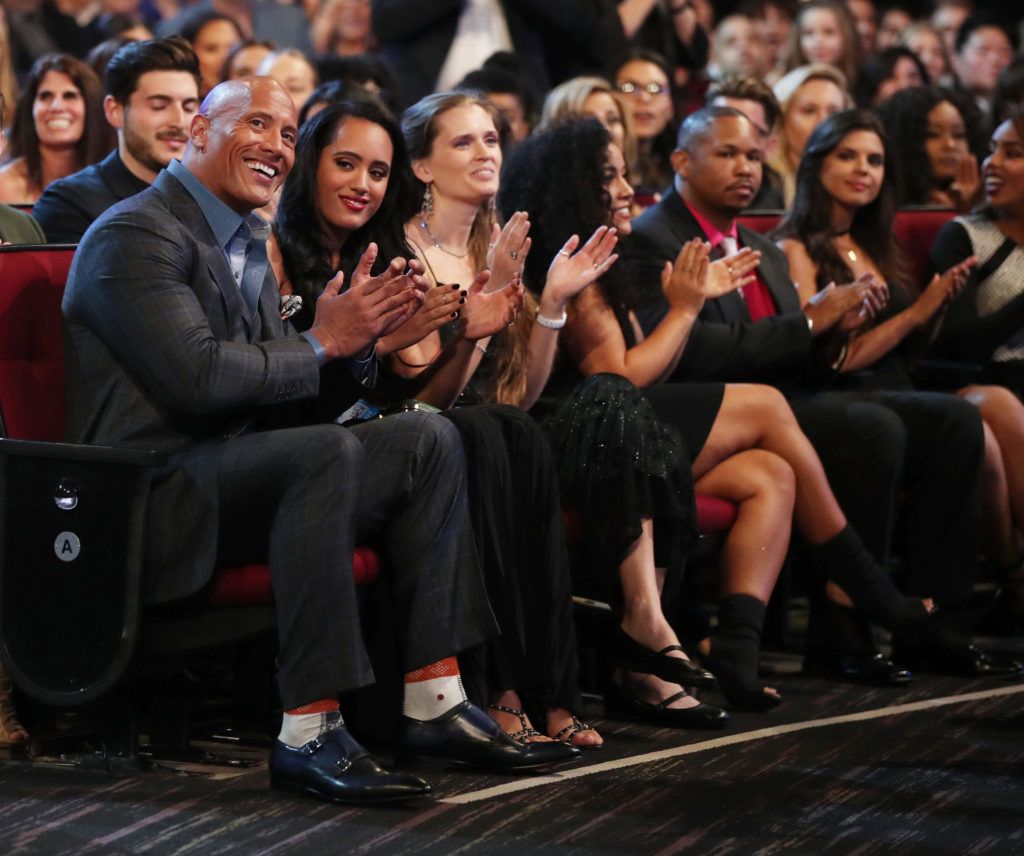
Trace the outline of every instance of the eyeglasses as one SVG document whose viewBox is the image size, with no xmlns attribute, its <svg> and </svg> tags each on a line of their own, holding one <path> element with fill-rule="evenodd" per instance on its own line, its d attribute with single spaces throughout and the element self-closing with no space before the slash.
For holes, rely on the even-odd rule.
<svg viewBox="0 0 1024 856">
<path fill-rule="evenodd" d="M 632 81 L 626 81 L 618 85 L 618 90 L 625 95 L 634 96 L 639 96 L 644 93 L 652 96 L 664 95 L 669 92 L 669 86 L 653 82 L 643 84 Z"/>
</svg>

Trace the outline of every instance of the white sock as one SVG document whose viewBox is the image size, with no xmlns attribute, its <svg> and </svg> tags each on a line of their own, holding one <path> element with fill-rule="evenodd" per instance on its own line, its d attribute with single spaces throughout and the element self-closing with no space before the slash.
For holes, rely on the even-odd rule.
<svg viewBox="0 0 1024 856">
<path fill-rule="evenodd" d="M 411 718 L 422 721 L 433 719 L 440 716 L 467 699 L 462 683 L 460 674 L 404 683 L 403 714 Z"/>
<path fill-rule="evenodd" d="M 285 712 L 282 719 L 282 727 L 277 739 L 283 743 L 294 748 L 300 747 L 327 731 L 344 726 L 344 721 L 339 710 L 326 711 L 328 712 L 305 714 L 292 714 Z"/>
</svg>

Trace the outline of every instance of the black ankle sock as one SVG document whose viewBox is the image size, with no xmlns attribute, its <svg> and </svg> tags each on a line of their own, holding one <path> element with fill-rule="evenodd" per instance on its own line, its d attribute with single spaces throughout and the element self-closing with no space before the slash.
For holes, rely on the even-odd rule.
<svg viewBox="0 0 1024 856">
<path fill-rule="evenodd" d="M 755 597 L 743 594 L 733 594 L 721 599 L 718 611 L 718 625 L 712 636 L 711 665 L 725 695 L 734 706 L 748 708 L 763 709 L 777 705 L 778 701 L 764 692 L 758 678 L 758 659 L 761 635 L 766 607 L 764 603 Z"/>
<path fill-rule="evenodd" d="M 910 627 L 923 621 L 928 613 L 920 599 L 903 595 L 896 587 L 887 573 L 866 550 L 856 532 L 848 525 L 829 541 L 810 548 L 810 554 L 815 565 L 846 592 L 857 608 L 864 611 L 872 620 L 891 630 Z"/>
</svg>

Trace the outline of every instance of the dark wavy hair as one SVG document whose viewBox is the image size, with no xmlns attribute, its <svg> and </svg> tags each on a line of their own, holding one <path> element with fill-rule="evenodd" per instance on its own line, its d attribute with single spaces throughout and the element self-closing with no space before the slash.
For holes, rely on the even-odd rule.
<svg viewBox="0 0 1024 856">
<path fill-rule="evenodd" d="M 498 198 L 499 209 L 506 218 L 516 211 L 526 211 L 530 217 L 532 245 L 524 273 L 525 286 L 538 296 L 545 283 L 548 266 L 567 239 L 575 233 L 585 242 L 596 228 L 609 222 L 610 202 L 604 183 L 607 152 L 611 139 L 606 129 L 594 118 L 570 118 L 535 133 L 518 144 L 505 161 Z M 610 304 L 627 308 L 636 304 L 628 286 L 628 280 L 616 264 L 602 278 L 598 286 Z"/>
<path fill-rule="evenodd" d="M 349 274 L 361 254 L 372 241 L 378 243 L 379 253 L 375 270 L 380 273 L 395 256 L 409 258 L 412 254 L 404 238 L 403 220 L 399 214 L 412 191 L 411 173 L 404 141 L 397 120 L 378 100 L 368 95 L 364 98 L 330 104 L 302 126 L 297 143 L 295 163 L 284 184 L 274 226 L 286 272 L 297 294 L 314 301 L 335 273 L 317 201 L 317 175 L 322 152 L 335 137 L 341 124 L 349 118 L 360 118 L 380 126 L 387 132 L 394 148 L 388 185 L 380 208 L 365 225 L 350 235 L 342 247 L 340 269 Z"/>
<path fill-rule="evenodd" d="M 926 149 L 926 134 L 928 115 L 939 103 L 948 102 L 957 108 L 964 122 L 969 150 L 979 162 L 984 158 L 988 141 L 981 112 L 970 96 L 959 91 L 936 87 L 914 87 L 896 93 L 876 108 L 888 136 L 895 161 L 900 165 L 895 177 L 898 205 L 923 205 L 928 203 L 934 183 L 931 162 Z"/>
<path fill-rule="evenodd" d="M 898 64 L 903 58 L 911 61 L 917 69 L 923 85 L 931 83 L 928 72 L 916 54 L 908 48 L 901 46 L 893 46 L 879 53 L 868 56 L 861 65 L 853 93 L 856 104 L 865 109 L 870 109 L 874 106 L 879 90 L 884 83 L 893 77 Z"/>
<path fill-rule="evenodd" d="M 33 116 L 33 105 L 41 84 L 47 73 L 51 71 L 62 73 L 69 77 L 82 96 L 85 108 L 83 132 L 76 147 L 76 171 L 99 161 L 111 150 L 113 137 L 102 108 L 103 94 L 101 82 L 92 68 L 82 61 L 68 54 L 52 53 L 37 58 L 24 82 L 12 119 L 9 160 L 24 156 L 30 182 L 42 190 L 42 160 L 39 139 Z"/>
<path fill-rule="evenodd" d="M 831 282 L 849 282 L 853 277 L 852 271 L 833 246 L 832 241 L 836 234 L 831 221 L 833 199 L 820 181 L 823 162 L 851 132 L 863 130 L 876 134 L 882 142 L 885 153 L 885 175 L 876 200 L 856 211 L 850 230 L 851 236 L 872 260 L 890 286 L 905 286 L 907 282 L 906 266 L 893 235 L 896 201 L 895 184 L 892 180 L 894 160 L 883 126 L 873 112 L 854 109 L 833 114 L 816 128 L 807 142 L 796 174 L 796 190 L 791 209 L 775 232 L 776 237 L 796 238 L 804 244 L 810 257 L 818 265 L 817 286 L 819 290 Z"/>
</svg>

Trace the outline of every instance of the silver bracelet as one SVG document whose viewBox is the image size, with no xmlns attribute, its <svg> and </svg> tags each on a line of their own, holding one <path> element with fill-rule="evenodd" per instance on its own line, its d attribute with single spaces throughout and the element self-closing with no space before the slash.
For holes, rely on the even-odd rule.
<svg viewBox="0 0 1024 856">
<path fill-rule="evenodd" d="M 475 340 L 474 343 L 474 347 L 482 353 L 480 354 L 487 354 L 487 346 L 481 344 L 479 340 Z"/>
<path fill-rule="evenodd" d="M 536 323 L 546 328 L 556 330 L 560 329 L 565 326 L 567 319 L 567 312 L 563 309 L 562 315 L 558 318 L 549 318 L 538 312 L 536 319 Z"/>
</svg>

